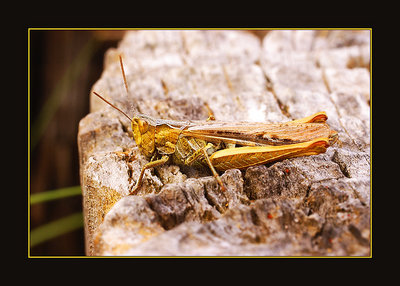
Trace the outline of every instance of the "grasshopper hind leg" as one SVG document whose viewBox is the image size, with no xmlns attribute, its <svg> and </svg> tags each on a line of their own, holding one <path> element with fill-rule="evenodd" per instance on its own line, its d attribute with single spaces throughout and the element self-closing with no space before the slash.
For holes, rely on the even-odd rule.
<svg viewBox="0 0 400 286">
<path fill-rule="evenodd" d="M 216 148 L 216 146 L 209 142 L 206 146 L 202 147 L 197 150 L 190 156 L 185 160 L 185 165 L 191 165 L 202 157 L 206 160 L 207 164 L 212 172 L 214 176 L 221 188 L 221 190 L 225 192 L 226 190 L 225 186 L 223 184 L 221 179 L 219 175 L 215 169 L 211 161 L 207 152 L 208 149 L 212 148 Z"/>
<path fill-rule="evenodd" d="M 201 149 L 204 157 L 209 167 L 212 172 L 214 177 L 217 181 L 220 186 L 221 189 L 224 193 L 226 190 L 226 189 L 221 179 L 221 178 L 215 169 L 207 153 L 207 148 L 210 144 L 209 143 L 206 147 Z"/>
</svg>

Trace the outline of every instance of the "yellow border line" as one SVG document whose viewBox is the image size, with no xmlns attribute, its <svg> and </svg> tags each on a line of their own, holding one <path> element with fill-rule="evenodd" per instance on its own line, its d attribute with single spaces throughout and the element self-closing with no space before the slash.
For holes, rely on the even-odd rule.
<svg viewBox="0 0 400 286">
<path fill-rule="evenodd" d="M 28 236 L 27 240 L 28 244 L 27 243 L 28 251 L 28 257 L 30 257 L 30 31 L 28 28 L 28 52 L 27 56 L 28 60 L 28 75 L 27 73 L 28 81 L 28 119 L 27 117 L 28 125 L 28 171 L 28 202 L 27 200 L 28 208 Z"/>
<path fill-rule="evenodd" d="M 345 30 L 370 30 L 370 153 L 371 167 L 372 165 L 372 83 L 372 28 L 73 28 L 69 27 L 65 28 L 45 28 L 36 27 L 32 28 L 28 28 L 28 246 L 28 258 L 372 258 L 372 172 L 370 167 L 370 256 L 50 256 L 52 255 L 46 256 L 31 256 L 30 253 L 30 31 L 58 31 L 65 30 L 87 31 L 118 30 L 265 30 Z"/>
<path fill-rule="evenodd" d="M 370 256 L 368 257 L 372 258 L 372 29 L 370 29 L 370 65 L 369 69 L 370 73 L 370 206 L 369 204 L 370 212 Z"/>
<path fill-rule="evenodd" d="M 27 29 L 28 31 L 35 30 L 40 30 L 44 31 L 48 30 L 53 31 L 75 31 L 79 30 L 96 31 L 103 31 L 108 30 L 106 31 L 121 30 L 258 30 L 262 31 L 271 30 L 368 30 L 372 31 L 372 28 L 270 28 L 266 27 L 262 28 L 233 28 L 229 27 L 225 28 L 211 28 L 213 27 L 207 28 L 167 28 L 163 27 L 143 28 L 127 27 L 105 28 L 100 27 L 98 28 L 88 27 L 84 28 L 68 27 L 63 28 L 63 27 L 52 28 L 42 27 L 32 27 Z"/>
</svg>

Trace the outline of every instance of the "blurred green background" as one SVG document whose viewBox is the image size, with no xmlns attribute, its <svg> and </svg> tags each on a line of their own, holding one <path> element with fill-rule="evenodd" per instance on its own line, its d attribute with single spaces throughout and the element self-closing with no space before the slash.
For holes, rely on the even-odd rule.
<svg viewBox="0 0 400 286">
<path fill-rule="evenodd" d="M 119 40 L 123 37 L 124 31 L 46 30 L 29 30 L 30 58 L 30 181 L 31 202 L 30 207 L 30 256 L 65 255 L 85 255 L 84 248 L 84 234 L 82 225 L 82 200 L 80 186 L 77 140 L 78 123 L 89 111 L 89 95 L 91 87 L 100 76 L 102 71 L 104 54 L 108 48 L 117 46 Z"/>
</svg>

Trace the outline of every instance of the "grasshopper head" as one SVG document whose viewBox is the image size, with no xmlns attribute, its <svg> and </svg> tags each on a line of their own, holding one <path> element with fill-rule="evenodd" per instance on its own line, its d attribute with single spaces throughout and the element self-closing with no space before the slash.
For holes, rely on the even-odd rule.
<svg viewBox="0 0 400 286">
<path fill-rule="evenodd" d="M 141 118 L 135 116 L 131 121 L 131 125 L 135 141 L 140 150 L 145 156 L 149 158 L 153 155 L 154 151 L 154 146 L 155 126 L 151 125 L 145 120 Z"/>
<path fill-rule="evenodd" d="M 134 138 L 136 143 L 140 150 L 145 156 L 149 158 L 153 155 L 155 148 L 155 123 L 151 117 L 143 115 L 137 114 L 131 119 L 127 114 L 117 107 L 108 101 L 96 92 L 92 92 L 97 96 L 125 116 L 129 120 L 131 121 L 131 126 L 133 133 Z"/>
</svg>

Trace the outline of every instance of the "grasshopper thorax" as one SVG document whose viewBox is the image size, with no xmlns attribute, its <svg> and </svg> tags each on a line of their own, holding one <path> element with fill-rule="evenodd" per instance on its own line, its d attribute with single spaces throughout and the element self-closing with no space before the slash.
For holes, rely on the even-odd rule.
<svg viewBox="0 0 400 286">
<path fill-rule="evenodd" d="M 155 148 L 154 144 L 155 132 L 155 127 L 147 122 L 146 120 L 140 118 L 135 116 L 131 121 L 131 125 L 134 139 L 137 145 L 140 150 L 145 156 L 149 158 L 153 155 Z"/>
</svg>

